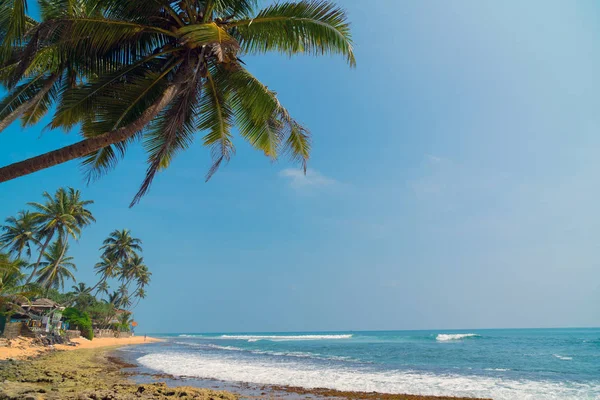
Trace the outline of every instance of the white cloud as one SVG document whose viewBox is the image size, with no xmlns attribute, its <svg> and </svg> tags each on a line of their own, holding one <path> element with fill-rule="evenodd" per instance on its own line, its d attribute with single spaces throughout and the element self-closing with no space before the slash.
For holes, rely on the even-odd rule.
<svg viewBox="0 0 600 400">
<path fill-rule="evenodd" d="M 291 187 L 297 190 L 300 190 L 312 188 L 330 186 L 334 185 L 338 182 L 322 174 L 318 171 L 311 169 L 307 170 L 306 175 L 301 169 L 295 168 L 288 168 L 279 172 L 279 176 L 280 176 L 288 180 Z"/>
</svg>

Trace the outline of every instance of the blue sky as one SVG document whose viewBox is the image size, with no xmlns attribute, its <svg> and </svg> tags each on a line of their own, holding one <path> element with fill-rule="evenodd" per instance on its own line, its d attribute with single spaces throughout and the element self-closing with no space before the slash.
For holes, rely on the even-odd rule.
<svg viewBox="0 0 600 400">
<path fill-rule="evenodd" d="M 143 152 L 135 148 L 113 173 L 87 188 L 74 162 L 1 185 L 1 216 L 15 214 L 26 202 L 40 200 L 40 194 L 66 185 L 82 189 L 86 197 L 96 200 L 93 210 L 99 222 L 87 229 L 73 251 L 83 282 L 94 283 L 92 266 L 97 262 L 102 239 L 114 228 L 129 228 L 144 241 L 144 256 L 154 275 L 148 298 L 134 310 L 142 332 L 351 330 L 587 326 L 600 326 L 600 214 L 598 210 L 600 161 L 597 156 L 600 140 L 600 8 L 595 1 L 458 1 L 338 0 L 352 19 L 358 65 L 353 71 L 338 57 L 323 58 L 270 56 L 245 58 L 250 70 L 277 92 L 289 111 L 312 130 L 315 144 L 307 177 L 285 160 L 273 163 L 238 139 L 236 156 L 206 185 L 203 180 L 211 158 L 199 141 L 156 179 L 151 191 L 135 209 L 127 208 L 145 172 Z M 43 125 L 23 131 L 17 124 L 0 135 L 0 164 L 7 164 L 76 141 L 76 132 L 43 131 Z"/>
</svg>

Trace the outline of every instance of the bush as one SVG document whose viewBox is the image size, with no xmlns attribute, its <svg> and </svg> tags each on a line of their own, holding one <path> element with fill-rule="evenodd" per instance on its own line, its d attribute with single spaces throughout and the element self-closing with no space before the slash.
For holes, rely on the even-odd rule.
<svg viewBox="0 0 600 400">
<path fill-rule="evenodd" d="M 80 330 L 82 336 L 87 339 L 92 340 L 93 336 L 92 322 L 90 316 L 86 313 L 78 310 L 74 308 L 66 308 L 63 312 L 63 316 L 70 325 L 75 326 Z"/>
</svg>

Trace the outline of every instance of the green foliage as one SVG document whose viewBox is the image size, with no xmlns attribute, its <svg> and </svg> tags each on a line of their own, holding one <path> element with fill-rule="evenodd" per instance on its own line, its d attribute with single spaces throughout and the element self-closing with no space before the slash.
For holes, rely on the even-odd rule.
<svg viewBox="0 0 600 400">
<path fill-rule="evenodd" d="M 235 127 L 251 145 L 273 160 L 286 154 L 305 168 L 310 155 L 310 134 L 279 102 L 276 95 L 247 71 L 241 57 L 274 51 L 288 55 L 307 54 L 314 55 L 341 54 L 351 67 L 356 64 L 348 19 L 343 9 L 327 0 L 307 0 L 280 2 L 260 10 L 258 0 L 198 0 L 194 1 L 164 0 L 155 1 L 139 0 L 41 0 L 42 20 L 28 22 L 24 0 L 10 0 L 0 12 L 0 32 L 4 32 L 4 55 L 0 54 L 0 77 L 10 89 L 0 107 L 0 120 L 9 121 L 18 112 L 26 123 L 34 123 L 51 110 L 55 110 L 50 127 L 56 129 L 81 128 L 81 136 L 88 141 L 103 136 L 103 148 L 82 146 L 81 154 L 67 151 L 53 159 L 60 163 L 81 156 L 87 179 L 96 179 L 116 166 L 132 143 L 142 140 L 147 156 L 146 175 L 131 205 L 136 204 L 148 191 L 157 173 L 170 166 L 177 154 L 189 148 L 199 135 L 210 150 L 213 160 L 207 174 L 207 181 L 235 152 L 233 133 Z M 23 166 L 19 164 L 25 174 L 31 172 Z"/>
<path fill-rule="evenodd" d="M 89 315 L 85 312 L 84 312 L 72 307 L 68 307 L 63 312 L 63 317 L 70 325 L 78 328 L 81 332 L 82 336 L 90 340 L 94 339 L 93 338 L 93 334 L 92 321 Z"/>
</svg>

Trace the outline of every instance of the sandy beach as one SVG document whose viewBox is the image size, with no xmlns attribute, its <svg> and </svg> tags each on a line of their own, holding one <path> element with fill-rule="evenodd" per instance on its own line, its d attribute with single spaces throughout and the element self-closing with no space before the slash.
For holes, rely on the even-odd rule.
<svg viewBox="0 0 600 400">
<path fill-rule="evenodd" d="M 25 359 L 31 357 L 37 356 L 52 350 L 59 350 L 70 351 L 80 349 L 93 349 L 107 347 L 133 345 L 157 342 L 161 340 L 149 337 L 145 338 L 142 336 L 134 336 L 127 338 L 96 338 L 91 341 L 82 337 L 70 340 L 75 345 L 64 345 L 46 346 L 36 345 L 34 339 L 20 337 L 11 340 L 3 339 L 0 343 L 4 345 L 0 347 L 0 360 L 13 359 Z"/>
</svg>

